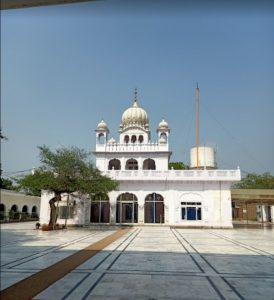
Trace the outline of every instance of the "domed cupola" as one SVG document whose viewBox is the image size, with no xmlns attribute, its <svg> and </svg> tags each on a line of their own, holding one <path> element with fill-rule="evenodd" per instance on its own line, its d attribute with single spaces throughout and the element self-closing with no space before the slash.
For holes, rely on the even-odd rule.
<svg viewBox="0 0 274 300">
<path fill-rule="evenodd" d="M 135 96 L 133 106 L 125 110 L 122 116 L 120 127 L 120 132 L 125 130 L 126 129 L 134 127 L 138 127 L 146 131 L 149 131 L 149 118 L 147 113 L 144 109 L 139 106 L 137 99 L 137 92 L 135 88 Z"/>
<path fill-rule="evenodd" d="M 108 131 L 108 127 L 106 122 L 102 119 L 98 124 L 97 126 L 97 130 L 104 131 Z"/>
<path fill-rule="evenodd" d="M 159 123 L 158 128 L 158 129 L 163 130 L 168 130 L 169 128 L 168 124 L 163 118 L 162 121 Z"/>
<path fill-rule="evenodd" d="M 169 127 L 168 123 L 163 119 L 162 119 L 158 126 L 157 133 L 158 131 L 158 143 L 162 145 L 168 143 L 168 138 L 170 130 Z"/>
<path fill-rule="evenodd" d="M 108 127 L 106 122 L 102 119 L 98 124 L 96 130 L 95 129 L 96 135 L 96 144 L 104 144 L 106 143 L 109 131 Z"/>
</svg>

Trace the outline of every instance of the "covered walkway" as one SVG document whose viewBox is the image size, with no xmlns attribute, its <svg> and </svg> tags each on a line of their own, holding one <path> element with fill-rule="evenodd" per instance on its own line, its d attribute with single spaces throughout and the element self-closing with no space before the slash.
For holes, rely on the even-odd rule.
<svg viewBox="0 0 274 300">
<path fill-rule="evenodd" d="M 268 189 L 232 189 L 231 191 L 233 218 L 238 223 L 252 224 L 253 223 L 274 223 L 274 190 Z"/>
</svg>

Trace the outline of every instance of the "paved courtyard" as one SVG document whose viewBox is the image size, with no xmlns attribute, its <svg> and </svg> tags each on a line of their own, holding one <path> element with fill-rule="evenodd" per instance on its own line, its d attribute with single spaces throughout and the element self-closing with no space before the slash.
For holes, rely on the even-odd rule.
<svg viewBox="0 0 274 300">
<path fill-rule="evenodd" d="M 150 226 L 152 227 L 135 227 L 94 256 L 40 293 L 33 298 L 41 300 L 69 299 L 73 300 L 94 299 L 146 299 L 150 300 L 163 299 L 268 299 L 274 299 L 274 229 L 235 229 L 231 230 L 189 229 Z M 46 268 L 88 246 L 112 234 L 115 230 L 108 230 L 74 229 L 44 232 L 34 229 L 34 223 L 23 223 L 19 224 L 1 224 L 1 286 L 2 290 L 25 278 Z"/>
</svg>

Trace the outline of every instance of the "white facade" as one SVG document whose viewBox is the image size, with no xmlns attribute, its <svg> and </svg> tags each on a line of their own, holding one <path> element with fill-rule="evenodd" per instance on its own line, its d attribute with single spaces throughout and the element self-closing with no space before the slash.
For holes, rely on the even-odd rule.
<svg viewBox="0 0 274 300">
<path fill-rule="evenodd" d="M 162 224 L 174 226 L 209 227 L 219 227 L 228 228 L 232 227 L 232 219 L 230 186 L 234 182 L 240 180 L 240 170 L 219 170 L 215 169 L 189 170 L 167 170 L 171 154 L 169 147 L 169 138 L 170 130 L 167 122 L 163 119 L 159 124 L 157 130 L 157 142 L 152 142 L 150 136 L 149 119 L 147 113 L 139 106 L 136 94 L 133 105 L 123 113 L 119 130 L 119 141 L 109 138 L 109 130 L 104 119 L 99 123 L 96 130 L 96 148 L 94 152 L 96 159 L 96 167 L 105 175 L 119 181 L 119 191 L 113 191 L 106 197 L 99 196 L 92 201 L 77 199 L 73 202 L 74 212 L 68 220 L 68 224 L 85 224 L 98 223 L 117 224 L 132 223 L 141 225 L 148 224 Z M 48 222 L 49 218 L 49 207 L 48 202 L 53 195 L 42 193 L 41 221 Z M 57 223 L 64 223 L 64 220 L 59 218 Z"/>
</svg>

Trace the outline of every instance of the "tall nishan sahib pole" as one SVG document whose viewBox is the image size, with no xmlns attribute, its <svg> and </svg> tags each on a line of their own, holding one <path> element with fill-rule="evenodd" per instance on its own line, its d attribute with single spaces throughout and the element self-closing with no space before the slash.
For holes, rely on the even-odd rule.
<svg viewBox="0 0 274 300">
<path fill-rule="evenodd" d="M 197 82 L 196 93 L 196 166 L 198 169 L 199 165 L 199 89 L 198 84 Z"/>
</svg>

